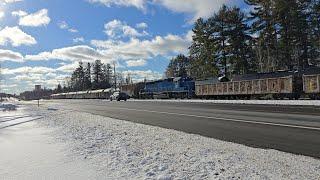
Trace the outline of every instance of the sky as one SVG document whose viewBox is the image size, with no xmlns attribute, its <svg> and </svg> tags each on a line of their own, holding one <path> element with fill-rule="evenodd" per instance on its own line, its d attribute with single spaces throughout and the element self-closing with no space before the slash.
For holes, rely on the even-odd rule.
<svg viewBox="0 0 320 180">
<path fill-rule="evenodd" d="M 118 71 L 125 76 L 129 74 L 136 81 L 140 81 L 146 78 L 150 80 L 162 78 L 165 70 L 171 58 L 180 53 L 187 54 L 192 40 L 192 27 L 196 19 L 209 17 L 218 10 L 224 4 L 246 8 L 242 0 L 0 0 L 0 59 L 2 79 L 0 92 L 18 93 L 28 90 L 33 90 L 35 83 L 47 88 L 55 88 L 59 83 L 63 84 L 67 78 L 77 66 L 79 62 L 93 62 L 98 59 L 105 63 L 115 63 Z"/>
</svg>

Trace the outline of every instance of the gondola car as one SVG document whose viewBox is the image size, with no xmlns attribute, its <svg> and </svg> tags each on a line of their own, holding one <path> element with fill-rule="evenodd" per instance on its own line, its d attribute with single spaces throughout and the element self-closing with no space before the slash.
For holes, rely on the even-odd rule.
<svg viewBox="0 0 320 180">
<path fill-rule="evenodd" d="M 310 97 L 312 99 L 320 99 L 320 71 L 318 68 L 314 68 L 308 70 L 303 73 L 303 89 L 304 93 Z"/>
<path fill-rule="evenodd" d="M 298 73 L 287 71 L 282 72 L 268 73 L 262 73 L 239 76 L 235 77 L 232 81 L 228 82 L 220 82 L 216 80 L 197 81 L 195 87 L 196 91 L 196 95 L 201 98 L 205 98 L 224 99 L 245 99 L 260 98 L 265 97 L 269 95 L 274 99 L 281 99 L 286 97 L 291 99 L 293 98 L 298 99 L 302 92 L 302 79 L 300 74 Z"/>
</svg>

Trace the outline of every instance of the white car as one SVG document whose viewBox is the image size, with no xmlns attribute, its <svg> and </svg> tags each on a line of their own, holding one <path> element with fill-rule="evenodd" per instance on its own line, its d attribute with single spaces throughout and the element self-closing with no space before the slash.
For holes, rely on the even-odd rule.
<svg viewBox="0 0 320 180">
<path fill-rule="evenodd" d="M 110 97 L 110 101 L 117 100 L 117 101 L 121 101 L 122 100 L 127 101 L 128 97 L 128 95 L 126 93 L 122 92 L 114 92 Z"/>
</svg>

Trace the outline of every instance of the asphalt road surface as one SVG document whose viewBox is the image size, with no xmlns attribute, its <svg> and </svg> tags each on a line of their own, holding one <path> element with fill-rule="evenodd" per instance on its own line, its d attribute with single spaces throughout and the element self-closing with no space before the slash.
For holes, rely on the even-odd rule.
<svg viewBox="0 0 320 180">
<path fill-rule="evenodd" d="M 270 149 L 275 149 L 287 152 L 320 158 L 320 107 L 304 106 L 284 106 L 262 105 L 217 104 L 203 103 L 165 102 L 149 102 L 141 101 L 113 102 L 98 100 L 55 100 L 43 102 L 46 104 L 57 104 L 66 109 L 90 113 L 103 116 L 129 121 L 183 131 L 189 133 L 198 134 L 226 141 L 244 144 L 249 146 Z"/>
</svg>

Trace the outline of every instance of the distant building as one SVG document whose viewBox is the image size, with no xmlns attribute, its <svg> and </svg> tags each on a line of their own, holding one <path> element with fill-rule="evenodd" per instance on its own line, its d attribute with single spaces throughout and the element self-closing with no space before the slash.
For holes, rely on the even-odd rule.
<svg viewBox="0 0 320 180">
<path fill-rule="evenodd" d="M 35 91 L 41 91 L 41 85 L 35 85 Z"/>
</svg>

